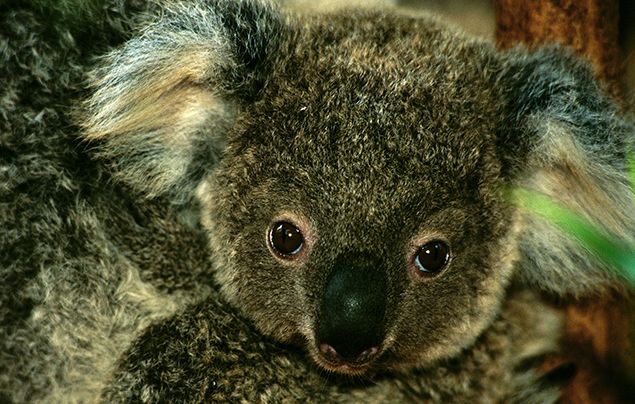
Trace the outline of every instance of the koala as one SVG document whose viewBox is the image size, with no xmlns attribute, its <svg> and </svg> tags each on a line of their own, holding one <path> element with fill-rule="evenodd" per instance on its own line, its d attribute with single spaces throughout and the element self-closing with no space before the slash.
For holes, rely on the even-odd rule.
<svg viewBox="0 0 635 404">
<path fill-rule="evenodd" d="M 619 273 L 599 262 L 574 239 L 510 203 L 506 191 L 519 185 L 553 198 L 624 241 L 633 241 L 635 230 L 634 200 L 628 184 L 626 154 L 633 146 L 634 127 L 595 81 L 589 66 L 561 48 L 496 50 L 491 43 L 468 36 L 429 15 L 415 16 L 388 9 L 299 13 L 263 0 L 193 0 L 156 3 L 132 0 L 74 3 L 41 1 L 3 5 L 0 44 L 3 85 L 0 101 L 1 272 L 0 293 L 0 402 L 208 402 L 213 401 L 556 402 L 571 372 L 565 366 L 546 373 L 537 366 L 541 359 L 562 352 L 563 319 L 550 298 L 571 299 L 625 288 Z"/>
</svg>

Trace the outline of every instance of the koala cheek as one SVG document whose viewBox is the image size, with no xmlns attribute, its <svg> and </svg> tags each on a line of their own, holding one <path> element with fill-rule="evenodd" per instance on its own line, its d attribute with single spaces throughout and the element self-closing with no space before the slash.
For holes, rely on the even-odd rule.
<svg viewBox="0 0 635 404">
<path fill-rule="evenodd" d="M 499 312 L 512 271 L 513 258 L 506 249 L 505 254 L 495 255 L 501 265 L 495 269 L 477 268 L 457 264 L 445 276 L 425 282 L 412 282 L 404 294 L 404 298 L 395 315 L 398 319 L 386 339 L 393 341 L 391 349 L 398 360 L 394 361 L 396 368 L 400 369 L 431 364 L 441 359 L 454 356 L 474 343 Z"/>
</svg>

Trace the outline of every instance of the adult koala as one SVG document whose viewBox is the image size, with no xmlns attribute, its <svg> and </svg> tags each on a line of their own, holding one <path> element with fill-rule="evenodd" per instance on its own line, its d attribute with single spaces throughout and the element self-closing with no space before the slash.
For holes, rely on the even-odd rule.
<svg viewBox="0 0 635 404">
<path fill-rule="evenodd" d="M 383 12 L 353 11 L 303 16 L 281 12 L 265 1 L 197 0 L 156 5 L 133 1 L 112 1 L 76 9 L 51 8 L 45 1 L 4 5 L 2 12 L 2 75 L 6 82 L 1 101 L 2 248 L 0 392 L 3 401 L 171 401 L 280 400 L 554 401 L 560 386 L 533 368 L 536 359 L 558 352 L 562 321 L 536 294 L 583 295 L 615 286 L 620 282 L 577 244 L 543 222 L 524 215 L 506 203 L 503 190 L 514 183 L 531 187 L 559 200 L 628 241 L 633 238 L 633 202 L 625 175 L 625 151 L 634 131 L 598 88 L 586 66 L 558 50 L 498 52 L 490 45 L 447 28 L 434 19 Z M 145 27 L 131 37 L 131 24 Z M 95 69 L 93 56 L 105 54 Z"/>
</svg>

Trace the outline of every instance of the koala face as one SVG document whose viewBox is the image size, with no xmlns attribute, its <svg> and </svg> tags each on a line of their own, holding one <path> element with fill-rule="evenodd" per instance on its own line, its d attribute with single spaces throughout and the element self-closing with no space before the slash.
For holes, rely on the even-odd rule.
<svg viewBox="0 0 635 404">
<path fill-rule="evenodd" d="M 496 317 L 510 279 L 517 275 L 529 283 L 562 294 L 583 292 L 612 281 L 574 242 L 541 222 L 530 221 L 505 201 L 504 189 L 516 183 L 528 184 L 550 196 L 561 197 L 563 187 L 572 191 L 563 200 L 601 223 L 612 223 L 614 234 L 633 235 L 632 200 L 623 177 L 624 155 L 617 152 L 633 130 L 615 114 L 584 65 L 550 50 L 532 55 L 517 50 L 506 54 L 441 26 L 434 19 L 360 12 L 302 17 L 282 15 L 266 2 L 222 0 L 172 6 L 138 38 L 111 54 L 96 75 L 94 96 L 86 103 L 85 136 L 109 162 L 114 177 L 149 197 L 164 195 L 182 201 L 194 197 L 201 203 L 201 221 L 209 237 L 216 278 L 226 298 L 243 311 L 262 332 L 281 341 L 300 343 L 324 369 L 355 375 L 373 369 L 424 366 L 453 355 L 471 344 Z"/>
<path fill-rule="evenodd" d="M 449 72 L 458 64 L 469 64 L 469 58 L 482 58 L 479 43 L 436 56 L 417 35 L 378 29 L 384 24 L 393 28 L 398 21 L 336 17 L 307 21 L 310 33 L 290 43 L 289 56 L 273 66 L 272 78 L 259 101 L 249 107 L 242 122 L 228 136 L 227 149 L 218 167 L 198 193 L 204 204 L 204 218 L 219 265 L 219 279 L 227 296 L 252 317 L 261 330 L 281 340 L 301 340 L 319 364 L 336 371 L 359 372 L 377 362 L 389 367 L 428 362 L 455 353 L 474 340 L 497 311 L 516 253 L 511 213 L 502 201 L 500 165 L 495 157 L 494 133 L 498 129 L 494 96 L 477 68 L 467 69 L 454 78 Z M 428 29 L 416 20 L 399 21 L 404 32 L 419 33 Z"/>
</svg>

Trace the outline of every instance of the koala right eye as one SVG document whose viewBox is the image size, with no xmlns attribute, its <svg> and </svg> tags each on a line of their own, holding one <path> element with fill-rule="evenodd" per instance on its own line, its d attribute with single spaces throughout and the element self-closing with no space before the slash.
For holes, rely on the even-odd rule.
<svg viewBox="0 0 635 404">
<path fill-rule="evenodd" d="M 292 258 L 300 252 L 304 245 L 304 238 L 300 230 L 295 226 L 288 222 L 282 221 L 274 224 L 270 230 L 269 239 L 269 244 L 273 251 L 283 258 Z"/>
<path fill-rule="evenodd" d="M 449 247 L 445 242 L 438 240 L 434 240 L 420 247 L 415 256 L 414 263 L 420 274 L 432 275 L 437 273 L 446 266 L 450 258 Z"/>
</svg>

